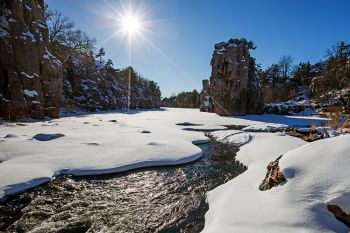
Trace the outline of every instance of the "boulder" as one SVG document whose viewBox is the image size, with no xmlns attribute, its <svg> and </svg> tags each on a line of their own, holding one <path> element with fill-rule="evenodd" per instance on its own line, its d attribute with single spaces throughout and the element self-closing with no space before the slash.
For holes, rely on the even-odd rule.
<svg viewBox="0 0 350 233">
<path fill-rule="evenodd" d="M 263 91 L 260 79 L 256 76 L 255 59 L 250 56 L 249 49 L 252 48 L 251 43 L 244 39 L 231 39 L 227 42 L 222 42 L 215 45 L 211 62 L 212 70 L 209 85 L 207 82 L 203 82 L 203 89 L 208 94 L 204 97 L 210 97 L 213 107 L 207 108 L 220 115 L 233 115 L 256 114 L 261 114 L 263 111 Z M 209 98 L 203 99 L 203 105 L 207 104 L 204 101 L 209 101 Z"/>
<path fill-rule="evenodd" d="M 50 49 L 48 35 L 48 30 L 44 16 L 44 4 L 43 0 L 34 0 L 12 1 L 6 0 L 0 2 L 0 108 L 0 117 L 7 119 L 14 120 L 27 117 L 40 118 L 46 116 L 55 118 L 59 117 L 59 111 L 61 103 L 62 81 L 62 72 L 61 63 L 51 54 Z"/>
<path fill-rule="evenodd" d="M 270 189 L 273 187 L 278 186 L 278 185 L 286 180 L 283 174 L 280 170 L 279 165 L 279 161 L 282 157 L 282 155 L 281 155 L 274 161 L 270 162 L 268 166 L 267 167 L 267 172 L 263 181 L 260 183 L 259 188 L 261 191 L 265 191 Z"/>
</svg>

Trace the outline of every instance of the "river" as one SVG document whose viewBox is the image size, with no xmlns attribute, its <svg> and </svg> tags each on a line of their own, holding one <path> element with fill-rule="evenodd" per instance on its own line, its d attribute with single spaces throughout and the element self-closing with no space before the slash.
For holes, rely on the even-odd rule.
<svg viewBox="0 0 350 233">
<path fill-rule="evenodd" d="M 61 233 L 98 232 L 179 232 L 193 233 L 202 231 L 204 224 L 204 215 L 208 209 L 208 205 L 205 200 L 207 192 L 237 176 L 247 169 L 234 159 L 239 148 L 211 141 L 207 143 L 198 145 L 203 151 L 203 156 L 194 162 L 176 166 L 165 166 L 144 168 L 110 175 L 77 177 L 67 176 L 58 177 L 46 184 L 10 198 L 5 203 L 0 203 L 5 211 L 0 211 L 0 223 L 3 222 L 3 229 L 7 232 L 57 232 Z"/>
</svg>

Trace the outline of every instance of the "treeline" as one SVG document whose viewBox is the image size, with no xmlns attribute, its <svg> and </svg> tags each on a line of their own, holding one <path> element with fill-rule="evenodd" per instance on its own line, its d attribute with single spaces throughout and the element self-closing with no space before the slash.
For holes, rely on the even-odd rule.
<svg viewBox="0 0 350 233">
<path fill-rule="evenodd" d="M 169 107 L 188 108 L 199 108 L 200 104 L 200 93 L 195 89 L 191 92 L 182 92 L 176 95 L 174 94 L 170 97 L 163 98 L 161 104 L 164 107 Z"/>
<path fill-rule="evenodd" d="M 128 77 L 129 67 L 122 69 L 115 68 L 114 62 L 110 59 L 105 60 L 105 51 L 103 47 L 96 51 L 96 40 L 90 37 L 82 31 L 76 28 L 74 22 L 67 17 L 63 16 L 60 12 L 51 10 L 46 7 L 45 16 L 49 31 L 49 37 L 52 54 L 62 62 L 64 80 L 63 85 L 63 103 L 65 108 L 81 108 L 90 111 L 127 108 L 128 104 Z M 159 87 L 156 82 L 144 78 L 135 71 L 133 67 L 130 67 L 131 75 L 131 108 L 160 108 L 161 94 Z"/>
<path fill-rule="evenodd" d="M 265 88 L 264 97 L 266 103 L 283 101 L 291 98 L 301 87 L 305 87 L 308 90 L 311 97 L 316 98 L 325 94 L 330 91 L 335 91 L 350 87 L 350 44 L 343 42 L 338 42 L 331 48 L 326 51 L 325 59 L 313 64 L 310 62 L 303 62 L 296 65 L 295 66 L 293 57 L 289 55 L 282 56 L 276 64 L 273 64 L 265 69 L 262 69 L 259 65 L 257 68 L 257 72 Z"/>
</svg>

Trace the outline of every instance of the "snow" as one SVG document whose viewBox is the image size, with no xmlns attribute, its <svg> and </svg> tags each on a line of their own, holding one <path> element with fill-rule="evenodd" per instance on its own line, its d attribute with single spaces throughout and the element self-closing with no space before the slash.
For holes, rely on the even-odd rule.
<svg viewBox="0 0 350 233">
<path fill-rule="evenodd" d="M 39 27 L 43 29 L 46 29 L 47 28 L 45 23 L 40 20 L 36 20 L 35 22 L 38 26 Z"/>
<path fill-rule="evenodd" d="M 109 112 L 93 114 L 83 114 L 72 116 L 67 115 L 59 119 L 44 122 L 40 121 L 28 123 L 24 127 L 9 123 L 0 125 L 0 137 L 4 137 L 8 134 L 13 134 L 19 136 L 15 138 L 4 138 L 0 143 L 0 198 L 40 184 L 47 181 L 56 175 L 63 174 L 83 175 L 113 173 L 148 166 L 181 164 L 192 161 L 199 158 L 202 154 L 200 148 L 192 144 L 207 142 L 209 140 L 203 132 L 192 130 L 183 130 L 187 128 L 202 130 L 225 130 L 227 125 L 238 125 L 245 126 L 261 124 L 262 121 L 271 126 L 281 123 L 285 125 L 296 124 L 304 125 L 311 119 L 307 117 L 293 118 L 285 118 L 281 116 L 268 115 L 235 117 L 221 117 L 213 113 L 207 113 L 201 112 L 197 109 L 175 109 L 168 108 L 152 111 L 142 111 L 136 110 L 128 113 L 122 112 Z M 48 135 L 65 135 L 48 141 L 39 141 L 32 138 L 37 134 Z M 26 95 L 33 96 L 37 95 L 36 91 L 23 90 Z M 317 124 L 325 120 L 314 118 Z M 185 122 L 190 122 L 190 126 L 180 125 Z M 152 133 L 141 133 L 148 131 Z M 265 121 L 270 119 L 270 123 Z"/>
<path fill-rule="evenodd" d="M 55 64 L 59 66 L 61 66 L 61 62 L 53 55 L 49 52 L 47 48 L 45 46 L 45 54 L 43 55 L 43 59 L 44 58 L 51 61 Z"/>
<path fill-rule="evenodd" d="M 22 36 L 18 37 L 25 40 L 28 38 L 26 37 L 30 37 L 32 42 L 35 43 L 36 42 L 35 37 L 30 31 L 26 31 L 28 32 L 22 32 Z"/>
<path fill-rule="evenodd" d="M 33 90 L 24 89 L 23 92 L 26 96 L 31 97 L 33 97 L 38 96 L 38 95 L 37 91 Z"/>
<path fill-rule="evenodd" d="M 6 31 L 0 28 L 0 38 L 5 38 L 9 36 L 9 33 Z"/>
<path fill-rule="evenodd" d="M 24 72 L 19 73 L 21 74 L 27 78 L 29 79 L 33 79 L 35 77 L 39 77 L 39 75 L 35 73 L 32 74 L 34 75 L 30 75 Z"/>
<path fill-rule="evenodd" d="M 278 133 L 253 133 L 254 139 L 248 144 L 242 146 L 237 156 L 238 160 L 248 166 L 248 170 L 241 175 L 225 184 L 218 187 L 208 193 L 209 210 L 206 214 L 204 233 L 215 232 L 270 232 L 348 232 L 348 228 L 331 214 L 325 206 L 329 203 L 338 205 L 346 211 L 350 213 L 350 204 L 349 200 L 350 192 L 350 170 L 348 166 L 350 162 L 350 135 L 344 135 L 307 144 L 302 140 L 288 136 L 283 136 Z M 261 192 L 257 187 L 265 176 L 267 164 L 282 154 L 284 155 L 280 161 L 280 166 L 287 179 L 286 183 L 267 191 Z"/>
<path fill-rule="evenodd" d="M 276 132 L 285 128 L 286 128 L 286 125 L 282 124 L 276 124 L 272 125 L 267 123 L 262 123 L 258 124 L 255 124 L 245 127 L 242 129 L 243 131 L 254 132 Z"/>
<path fill-rule="evenodd" d="M 24 5 L 26 10 L 31 11 L 32 11 L 32 8 L 26 4 Z"/>
<path fill-rule="evenodd" d="M 10 21 L 7 20 L 5 15 L 1 15 L 3 16 L 0 16 L 0 38 L 5 38 L 9 36 L 9 32 L 8 31 L 9 26 L 8 22 Z"/>
<path fill-rule="evenodd" d="M 236 146 L 241 146 L 249 142 L 252 138 L 253 137 L 249 134 L 245 132 L 237 130 L 226 130 L 224 131 L 215 131 L 210 133 L 211 136 L 217 141 L 224 143 L 230 144 Z"/>
</svg>

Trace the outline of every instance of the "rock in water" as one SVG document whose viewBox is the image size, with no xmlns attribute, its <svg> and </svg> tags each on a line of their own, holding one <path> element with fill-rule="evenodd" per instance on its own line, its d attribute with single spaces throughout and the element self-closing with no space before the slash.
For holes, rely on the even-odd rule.
<svg viewBox="0 0 350 233">
<path fill-rule="evenodd" d="M 227 42 L 222 42 L 215 45 L 215 47 L 211 62 L 212 69 L 209 87 L 207 81 L 203 82 L 203 89 L 206 95 L 202 97 L 203 103 L 200 110 L 206 110 L 213 111 L 220 115 L 233 115 L 256 114 L 261 114 L 263 111 L 263 91 L 260 79 L 256 76 L 255 59 L 250 56 L 249 49 L 253 48 L 252 43 L 244 39 L 231 39 Z"/>
<path fill-rule="evenodd" d="M 40 118 L 46 116 L 57 118 L 59 115 L 59 110 L 61 102 L 62 84 L 62 71 L 61 64 L 50 52 L 48 34 L 48 29 L 44 17 L 44 0 L 23 0 L 21 1 L 1 1 L 0 8 L 0 117 L 13 120 L 28 117 Z"/>
<path fill-rule="evenodd" d="M 285 181 L 286 180 L 283 174 L 280 170 L 279 165 L 279 161 L 282 157 L 282 155 L 281 155 L 274 161 L 269 163 L 269 164 L 267 167 L 267 171 L 266 175 L 264 179 L 259 186 L 259 188 L 261 191 L 265 191 L 270 189 Z"/>
</svg>

